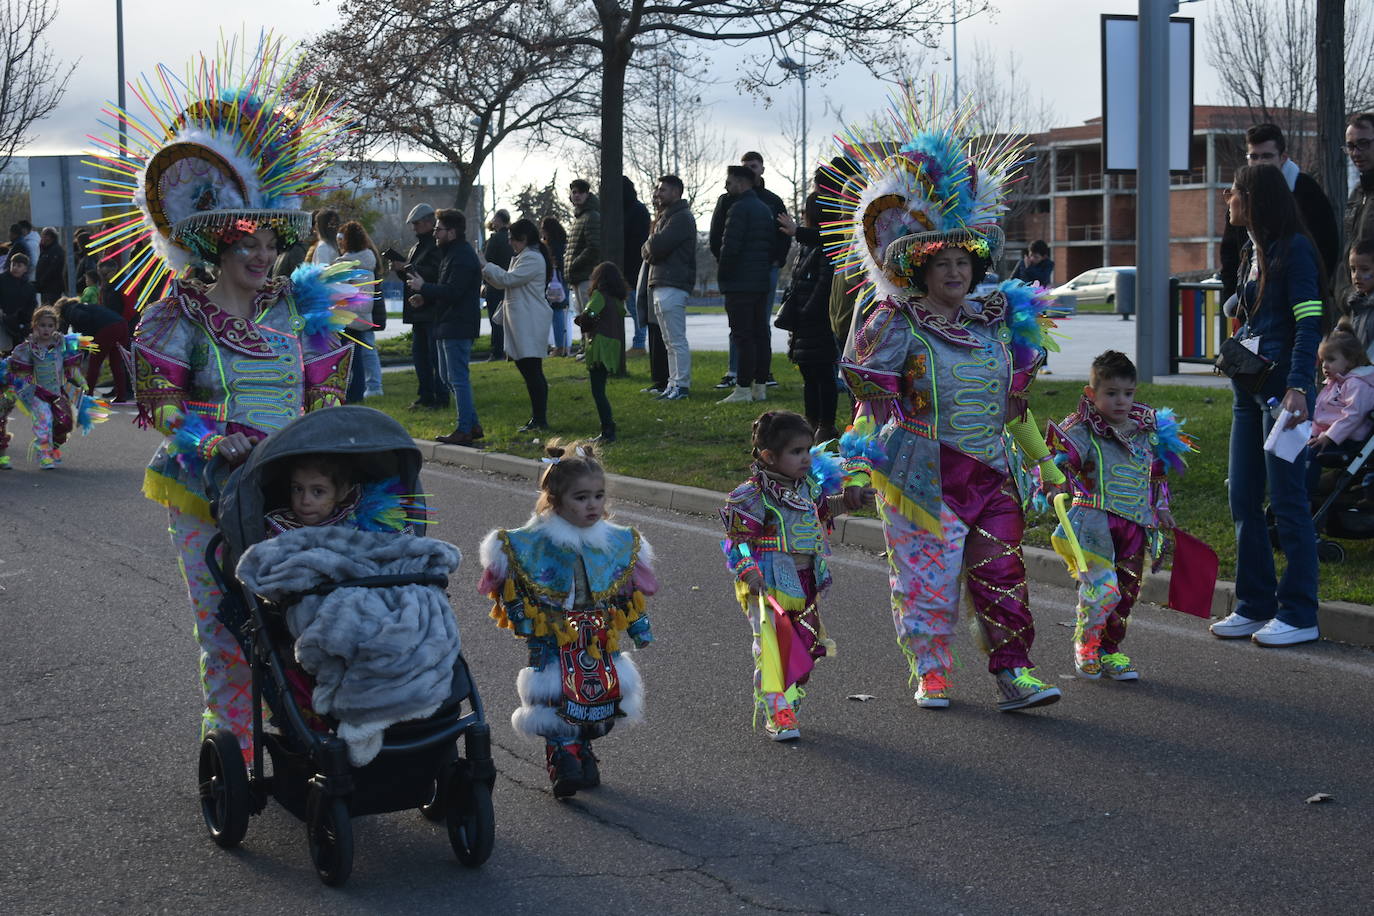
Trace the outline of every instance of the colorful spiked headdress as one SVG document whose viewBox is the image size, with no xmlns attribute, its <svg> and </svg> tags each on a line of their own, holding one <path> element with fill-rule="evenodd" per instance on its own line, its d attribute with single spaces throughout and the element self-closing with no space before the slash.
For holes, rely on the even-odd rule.
<svg viewBox="0 0 1374 916">
<path fill-rule="evenodd" d="M 338 116 L 338 104 L 315 87 L 306 88 L 298 54 L 283 38 L 263 33 L 251 54 L 247 41 L 223 40 L 216 59 L 194 59 L 180 79 L 167 66 L 129 86 L 145 111 L 139 116 L 113 106 L 103 109 L 108 136 L 90 137 L 101 149 L 92 165 L 100 171 L 89 178 L 104 207 L 120 206 L 121 212 L 91 221 L 101 226 L 91 246 L 107 260 L 125 254 L 128 262 L 115 277 L 120 288 L 138 290 L 140 305 L 162 292 L 171 276 L 214 258 L 220 247 L 261 229 L 272 228 L 286 246 L 309 234 L 310 214 L 303 209 L 304 199 L 326 190 L 323 173 L 330 160 L 330 150 L 348 127 Z"/>
<path fill-rule="evenodd" d="M 914 270 L 938 250 L 954 246 L 991 261 L 999 257 L 1004 237 L 998 222 L 1009 183 L 1024 160 L 1027 142 L 1020 136 L 968 137 L 974 108 L 968 103 L 952 106 L 933 85 L 923 101 L 909 85 L 893 101 L 889 113 L 872 126 L 849 128 L 835 138 L 844 156 L 821 168 L 827 175 L 819 201 L 835 216 L 822 227 L 827 249 L 840 269 L 856 279 L 864 275 L 880 295 L 911 299 Z"/>
</svg>

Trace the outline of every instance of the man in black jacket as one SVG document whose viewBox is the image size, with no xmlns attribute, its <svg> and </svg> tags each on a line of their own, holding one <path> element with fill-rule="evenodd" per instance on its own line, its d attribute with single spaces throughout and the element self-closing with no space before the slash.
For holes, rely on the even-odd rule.
<svg viewBox="0 0 1374 916">
<path fill-rule="evenodd" d="M 784 204 L 780 197 L 765 188 L 763 176 L 765 169 L 762 155 L 755 151 L 747 151 L 741 158 L 741 164 L 755 174 L 755 194 L 771 209 L 775 222 L 775 230 L 770 253 L 771 272 L 769 297 L 767 305 L 771 314 L 780 270 L 786 260 L 792 240 L 778 225 L 777 217 L 787 212 Z M 720 245 L 727 212 L 734 200 L 729 194 L 722 194 L 718 199 L 713 213 L 709 234 L 709 244 L 713 255 L 719 258 Z M 737 353 L 733 340 L 729 349 L 729 371 L 715 387 L 720 390 L 734 386 L 737 373 Z M 770 373 L 766 385 L 775 385 Z"/>
<path fill-rule="evenodd" d="M 132 343 L 129 326 L 122 315 L 96 303 L 82 303 L 77 299 L 68 297 L 61 300 L 61 318 L 63 327 L 93 338 L 97 348 L 90 356 L 85 372 L 88 392 L 94 394 L 104 360 L 108 357 L 114 384 L 113 403 L 130 403 L 133 398 L 133 389 L 129 379 L 122 351 L 130 351 Z"/>
<path fill-rule="evenodd" d="M 766 400 L 766 384 L 771 356 L 769 324 L 773 242 L 777 226 L 772 209 L 760 199 L 755 190 L 756 174 L 746 166 L 729 166 L 725 190 L 733 199 L 727 209 L 718 252 L 718 284 L 724 297 L 732 344 L 736 351 L 737 365 L 735 390 L 719 403 L 741 403 Z"/>
<path fill-rule="evenodd" d="M 1351 190 L 1345 213 L 1345 237 L 1346 247 L 1340 262 L 1334 269 L 1334 301 L 1343 308 L 1352 291 L 1351 270 L 1349 266 L 1350 254 L 1362 240 L 1374 239 L 1374 112 L 1362 112 L 1350 116 L 1345 132 L 1345 149 L 1358 174 L 1358 184 Z"/>
<path fill-rule="evenodd" d="M 439 371 L 437 343 L 433 335 L 433 325 L 438 310 L 420 294 L 407 295 L 403 306 L 402 321 L 412 327 L 411 355 L 418 382 L 418 396 L 409 409 L 442 409 L 448 406 L 447 386 Z M 436 223 L 434 207 L 423 203 L 413 207 L 407 219 L 417 237 L 404 262 L 392 260 L 390 265 L 402 281 L 406 281 L 410 273 L 418 274 L 423 280 L 431 282 L 438 279 L 440 257 L 434 235 Z"/>
<path fill-rule="evenodd" d="M 1266 123 L 1254 126 L 1246 131 L 1247 163 L 1252 166 L 1272 165 L 1280 169 L 1294 195 L 1301 216 L 1323 262 L 1323 277 L 1339 276 L 1344 266 L 1337 263 L 1339 256 L 1337 223 L 1331 203 L 1318 183 L 1286 155 L 1284 135 L 1278 126 Z M 1241 250 L 1247 238 L 1247 229 L 1228 224 L 1221 243 L 1220 260 L 1221 297 L 1223 302 L 1236 292 Z"/>
<path fill-rule="evenodd" d="M 30 319 L 37 302 L 37 290 L 29 278 L 30 261 L 20 242 L 19 249 L 9 254 L 5 272 L 0 275 L 0 319 L 9 338 L 9 349 L 17 345 L 27 338 L 30 332 Z"/>
<path fill-rule="evenodd" d="M 626 310 L 632 318 L 634 326 L 633 338 L 626 355 L 644 355 L 648 328 L 647 315 L 648 303 L 637 303 L 636 283 L 642 263 L 641 249 L 649 235 L 651 220 L 648 208 L 638 199 L 635 186 L 628 177 L 622 176 L 623 188 L 623 209 L 624 263 L 622 273 L 629 287 Z"/>
<path fill-rule="evenodd" d="M 509 240 L 510 214 L 504 209 L 497 209 L 487 225 L 489 233 L 482 255 L 488 261 L 506 270 L 515 256 Z M 505 290 L 487 283 L 483 291 L 486 311 L 491 325 L 491 342 L 489 360 L 500 362 L 506 359 L 504 348 L 504 326 L 493 321 L 495 313 L 504 300 Z"/>
<path fill-rule="evenodd" d="M 411 274 L 407 284 L 410 290 L 423 296 L 435 309 L 434 335 L 437 341 L 441 368 L 456 401 L 457 412 L 456 427 L 452 433 L 437 437 L 437 441 L 455 445 L 471 445 L 484 437 L 476 412 L 469 371 L 472 347 L 480 331 L 481 305 L 481 269 L 476 253 L 465 237 L 466 220 L 461 210 L 447 209 L 437 212 L 437 223 L 434 231 L 441 260 L 437 280 L 430 282 L 415 274 Z"/>
</svg>

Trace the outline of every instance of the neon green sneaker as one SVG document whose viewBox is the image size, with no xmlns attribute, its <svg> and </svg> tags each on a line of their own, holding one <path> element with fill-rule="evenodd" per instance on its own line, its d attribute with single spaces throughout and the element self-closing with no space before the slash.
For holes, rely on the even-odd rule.
<svg viewBox="0 0 1374 916">
<path fill-rule="evenodd" d="M 1056 702 L 1061 698 L 1060 690 L 1041 681 L 1033 675 L 1033 668 L 1027 667 L 1000 669 L 994 673 L 1002 698 L 998 705 L 1000 711 L 1013 711 Z"/>
<path fill-rule="evenodd" d="M 1102 672 L 1108 678 L 1119 681 L 1138 680 L 1140 676 L 1138 671 L 1132 663 L 1131 659 L 1123 653 L 1117 652 L 1103 655 L 1100 659 Z"/>
<path fill-rule="evenodd" d="M 1103 671 L 1100 659 L 1100 645 L 1096 639 L 1085 641 L 1074 640 L 1074 660 L 1075 672 L 1078 677 L 1091 680 L 1097 680 L 1101 678 Z"/>
<path fill-rule="evenodd" d="M 12 470 L 12 464 L 10 456 L 6 455 L 0 455 L 0 470 Z"/>
</svg>

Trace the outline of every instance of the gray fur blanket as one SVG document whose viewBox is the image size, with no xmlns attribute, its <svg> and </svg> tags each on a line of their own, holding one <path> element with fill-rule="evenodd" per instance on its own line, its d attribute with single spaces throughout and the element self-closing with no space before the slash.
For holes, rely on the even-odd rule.
<svg viewBox="0 0 1374 916">
<path fill-rule="evenodd" d="M 383 730 L 394 723 L 429 716 L 449 697 L 453 666 L 461 648 L 456 620 L 443 590 L 435 586 L 411 586 L 340 589 L 327 594 L 305 596 L 286 609 L 288 627 L 295 641 L 295 658 L 316 680 L 312 701 L 315 710 L 339 719 L 338 736 L 348 744 L 351 761 L 361 767 L 380 752 Z M 238 579 L 253 592 L 275 602 L 325 583 L 378 575 L 403 574 L 452 574 L 462 559 L 456 547 L 436 539 L 331 527 L 301 527 L 255 545 L 245 552 L 237 568 Z"/>
</svg>

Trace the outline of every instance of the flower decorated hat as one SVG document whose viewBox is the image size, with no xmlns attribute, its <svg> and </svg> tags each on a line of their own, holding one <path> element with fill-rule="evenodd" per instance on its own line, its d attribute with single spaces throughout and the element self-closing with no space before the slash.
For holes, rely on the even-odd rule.
<svg viewBox="0 0 1374 916">
<path fill-rule="evenodd" d="M 864 277 L 880 297 L 912 298 L 917 292 L 913 284 L 914 271 L 933 254 L 948 247 L 962 248 L 983 259 L 996 260 L 1004 243 L 999 221 L 1008 187 L 1024 159 L 1027 143 L 1022 136 L 966 137 L 974 108 L 948 104 L 932 86 L 924 101 L 910 85 L 894 98 L 889 113 L 871 126 L 850 128 L 836 138 L 846 167 L 823 166 L 832 188 L 822 191 L 821 202 L 835 216 L 821 229 L 838 268 L 857 280 Z"/>
<path fill-rule="evenodd" d="M 89 138 L 99 145 L 90 193 L 103 197 L 100 207 L 121 209 L 91 222 L 100 226 L 91 245 L 106 260 L 123 255 L 128 259 L 114 279 L 121 289 L 138 291 L 139 306 L 163 291 L 168 280 L 188 268 L 210 262 L 222 246 L 261 229 L 274 229 L 283 247 L 309 235 L 311 216 L 304 208 L 306 200 L 325 191 L 324 172 L 336 144 L 349 127 L 338 115 L 339 104 L 314 87 L 306 87 L 298 53 L 283 38 L 263 33 L 252 51 L 238 39 L 222 41 L 217 58 L 197 57 L 180 79 L 167 66 L 129 86 L 145 111 L 139 116 L 110 105 L 104 110 L 109 136 Z"/>
</svg>

